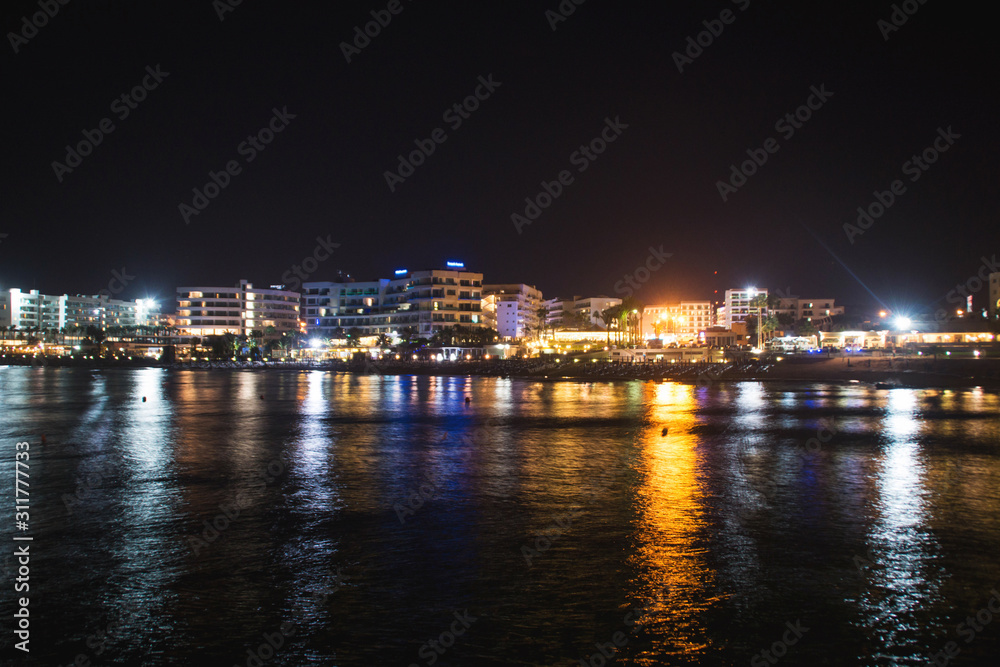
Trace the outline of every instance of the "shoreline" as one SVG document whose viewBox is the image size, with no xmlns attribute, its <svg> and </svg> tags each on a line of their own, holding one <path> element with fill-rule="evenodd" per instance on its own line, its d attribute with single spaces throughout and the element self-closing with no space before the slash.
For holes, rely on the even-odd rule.
<svg viewBox="0 0 1000 667">
<path fill-rule="evenodd" d="M 847 366 L 847 357 L 825 359 L 790 359 L 777 363 L 766 360 L 723 363 L 691 362 L 670 364 L 574 363 L 557 363 L 539 359 L 441 362 L 407 362 L 392 360 L 362 363 L 338 361 L 310 362 L 212 362 L 164 364 L 156 361 L 80 361 L 61 358 L 25 363 L 6 363 L 2 366 L 61 369 L 80 368 L 95 371 L 150 368 L 199 371 L 311 371 L 342 372 L 362 375 L 423 376 L 468 376 L 514 378 L 541 381 L 571 380 L 582 381 L 670 381 L 703 385 L 732 382 L 761 382 L 865 384 L 912 388 L 981 388 L 1000 391 L 1000 360 L 926 359 L 850 358 L 851 366 Z"/>
</svg>

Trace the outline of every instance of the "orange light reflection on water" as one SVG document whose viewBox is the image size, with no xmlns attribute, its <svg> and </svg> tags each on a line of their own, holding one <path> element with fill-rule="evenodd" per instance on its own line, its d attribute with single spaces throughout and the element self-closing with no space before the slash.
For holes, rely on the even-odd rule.
<svg viewBox="0 0 1000 667">
<path fill-rule="evenodd" d="M 646 385 L 648 410 L 647 427 L 641 438 L 641 460 L 638 465 L 643 481 L 637 495 L 639 514 L 635 562 L 641 581 L 636 582 L 636 595 L 648 605 L 649 611 L 644 624 L 652 643 L 650 655 L 636 657 L 638 664 L 662 664 L 651 656 L 684 654 L 687 658 L 703 655 L 710 645 L 705 626 L 706 611 L 715 603 L 714 591 L 715 573 L 707 563 L 705 543 L 708 522 L 704 509 L 704 493 L 698 435 L 691 430 L 697 424 L 695 386 L 668 383 Z M 666 436 L 661 432 L 664 426 L 670 429 Z"/>
</svg>

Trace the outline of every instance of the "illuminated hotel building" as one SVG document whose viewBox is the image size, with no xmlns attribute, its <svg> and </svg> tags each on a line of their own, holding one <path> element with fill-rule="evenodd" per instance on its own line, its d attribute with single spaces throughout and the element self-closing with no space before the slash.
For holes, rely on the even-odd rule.
<svg viewBox="0 0 1000 667">
<path fill-rule="evenodd" d="M 645 306 L 643 314 L 643 333 L 651 337 L 655 335 L 657 327 L 662 335 L 669 335 L 673 334 L 684 337 L 696 337 L 700 333 L 711 327 L 713 323 L 713 309 L 711 301 L 683 301 L 678 303 L 649 306 Z"/>
<path fill-rule="evenodd" d="M 796 321 L 803 319 L 816 324 L 828 323 L 833 316 L 844 314 L 844 308 L 835 306 L 834 299 L 825 298 L 820 299 L 782 298 L 778 300 L 777 307 L 770 311 L 777 315 L 786 314 Z"/>
<path fill-rule="evenodd" d="M 750 314 L 757 312 L 750 306 L 750 302 L 757 296 L 762 295 L 766 297 L 768 293 L 768 289 L 757 289 L 752 287 L 744 289 L 734 289 L 726 290 L 725 294 L 724 311 L 724 321 L 720 323 L 728 329 L 732 329 L 732 325 L 737 322 L 744 322 Z"/>
<path fill-rule="evenodd" d="M 467 272 L 462 262 L 448 261 L 447 268 L 415 271 L 396 269 L 394 277 L 363 282 L 308 282 L 303 284 L 302 315 L 309 336 L 336 337 L 354 328 L 360 329 L 363 335 L 398 333 L 404 327 L 413 327 L 419 336 L 428 338 L 435 333 L 454 326 L 484 327 L 482 307 L 482 273 Z"/>
<path fill-rule="evenodd" d="M 143 299 L 132 301 L 112 299 L 104 295 L 44 295 L 35 290 L 24 292 L 17 288 L 0 291 L 0 326 L 10 327 L 15 326 L 19 330 L 58 331 L 93 326 L 103 330 L 112 327 L 154 326 L 159 313 L 159 307 L 153 300 Z"/>
<path fill-rule="evenodd" d="M 518 339 L 529 336 L 539 328 L 538 310 L 542 304 L 542 292 L 533 286 L 522 284 L 489 284 L 483 286 L 484 303 L 488 303 L 489 312 L 496 320 L 495 327 L 501 338 Z"/>
<path fill-rule="evenodd" d="M 546 320 L 549 327 L 555 329 L 561 326 L 571 326 L 570 322 L 574 316 L 581 316 L 587 327 L 594 326 L 604 329 L 605 325 L 601 315 L 605 309 L 622 304 L 622 300 L 618 298 L 611 298 L 603 296 L 589 297 L 575 296 L 571 298 L 554 298 L 542 302 L 549 309 Z"/>
<path fill-rule="evenodd" d="M 177 305 L 175 324 L 181 337 L 199 337 L 229 333 L 240 335 L 250 335 L 252 331 L 259 331 L 266 337 L 279 337 L 282 333 L 299 331 L 299 309 L 300 293 L 280 289 L 258 289 L 244 279 L 234 287 L 178 287 L 176 291 Z M 267 336 L 268 327 L 274 327 L 274 334 Z"/>
</svg>

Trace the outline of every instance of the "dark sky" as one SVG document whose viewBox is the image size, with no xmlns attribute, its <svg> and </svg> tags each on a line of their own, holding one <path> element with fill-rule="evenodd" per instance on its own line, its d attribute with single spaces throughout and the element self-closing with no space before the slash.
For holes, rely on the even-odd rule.
<svg viewBox="0 0 1000 667">
<path fill-rule="evenodd" d="M 175 285 L 232 284 L 241 277 L 269 285 L 315 250 L 319 235 L 341 245 L 310 277 L 330 280 L 339 269 L 361 279 L 389 276 L 395 267 L 430 268 L 457 257 L 490 282 L 528 282 L 553 295 L 621 294 L 614 285 L 647 261 L 650 245 L 674 254 L 634 295 L 647 304 L 670 298 L 711 298 L 713 290 L 755 284 L 864 307 L 877 303 L 859 281 L 892 308 L 933 307 L 997 251 L 997 53 L 994 20 L 973 3 L 926 2 L 886 41 L 877 23 L 893 14 L 892 3 L 788 3 L 763 0 L 623 3 L 587 0 L 553 30 L 544 12 L 560 3 L 499 0 L 454 3 L 402 0 L 402 11 L 348 63 L 340 47 L 387 2 L 243 2 L 221 20 L 212 1 L 120 3 L 72 0 L 14 52 L 9 33 L 22 30 L 22 17 L 39 11 L 37 2 L 5 2 L 2 71 L 5 90 L 0 285 L 56 293 L 96 293 L 123 267 L 132 278 L 120 296 L 172 298 Z M 383 174 L 438 127 L 448 136 L 412 175 L 390 192 Z M 243 170 L 187 225 L 178 208 L 232 159 Z M 519 235 L 510 218 L 564 169 L 574 181 Z M 772 137 L 780 148 L 724 203 L 716 183 Z M 843 228 L 898 178 L 907 189 L 852 245 Z M 60 183 L 51 165 L 108 117 L 115 128 Z M 680 73 L 673 56 L 727 8 L 733 21 Z M 295 118 L 250 163 L 237 147 L 285 107 Z M 581 173 L 570 155 L 599 135 L 609 116 L 629 126 Z M 948 127 L 960 137 L 913 183 L 902 167 Z M 501 85 L 454 130 L 442 113 L 476 91 L 477 77 L 491 75 Z M 111 104 L 157 66 L 169 74 L 122 120 Z M 833 93 L 789 138 L 774 123 L 807 102 L 812 85 Z"/>
</svg>

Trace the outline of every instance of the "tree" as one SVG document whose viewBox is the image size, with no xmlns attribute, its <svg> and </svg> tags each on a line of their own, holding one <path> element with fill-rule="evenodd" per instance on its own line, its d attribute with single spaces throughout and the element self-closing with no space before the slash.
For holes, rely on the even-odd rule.
<svg viewBox="0 0 1000 667">
<path fill-rule="evenodd" d="M 418 332 L 416 328 L 412 326 L 407 326 L 400 329 L 398 333 L 399 336 L 404 342 L 409 343 L 417 336 Z"/>
<path fill-rule="evenodd" d="M 795 328 L 796 334 L 800 336 L 808 336 L 816 334 L 817 330 L 814 324 L 810 320 L 802 319 L 796 323 Z"/>
<path fill-rule="evenodd" d="M 610 338 L 612 326 L 618 320 L 618 306 L 612 306 L 601 312 L 600 316 L 602 321 L 604 322 L 607 334 L 607 346 L 610 347 Z"/>
<path fill-rule="evenodd" d="M 763 337 L 763 325 L 762 327 L 763 314 L 768 304 L 768 295 L 761 293 L 751 299 L 749 304 L 751 311 L 751 315 L 755 310 L 757 318 L 756 326 L 757 336 L 757 342 L 756 347 L 761 348 L 763 344 L 762 335 Z"/>
<path fill-rule="evenodd" d="M 781 324 L 775 315 L 770 315 L 762 321 L 761 330 L 765 338 L 770 338 L 766 335 L 772 333 L 781 328 Z"/>
<path fill-rule="evenodd" d="M 626 332 L 627 345 L 633 345 L 641 336 L 641 315 L 645 306 L 632 296 L 626 296 L 620 305 L 620 312 L 619 316 L 622 330 Z"/>
<path fill-rule="evenodd" d="M 539 323 L 537 330 L 539 334 L 539 340 L 543 339 L 547 328 L 547 321 L 549 313 L 549 310 L 547 306 L 541 306 L 535 310 Z"/>
</svg>

